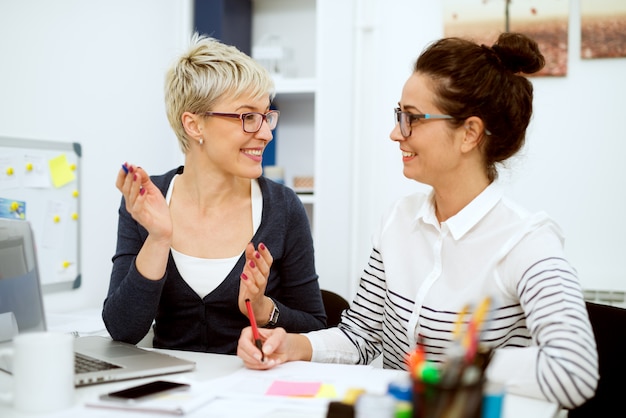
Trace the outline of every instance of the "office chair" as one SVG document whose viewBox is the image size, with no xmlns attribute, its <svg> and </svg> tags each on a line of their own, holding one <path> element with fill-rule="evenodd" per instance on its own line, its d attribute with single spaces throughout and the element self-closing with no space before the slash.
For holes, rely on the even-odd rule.
<svg viewBox="0 0 626 418">
<path fill-rule="evenodd" d="M 348 301 L 338 294 L 331 291 L 326 290 L 322 289 L 321 292 L 323 302 L 327 316 L 327 326 L 332 327 L 336 326 L 340 321 L 342 312 L 350 306 Z"/>
<path fill-rule="evenodd" d="M 624 379 L 626 375 L 626 309 L 589 302 L 586 302 L 588 312 L 596 340 L 598 354 L 599 370 L 600 376 L 595 396 L 582 405 L 568 412 L 568 418 L 607 417 L 612 416 L 623 409 L 624 391 Z"/>
</svg>

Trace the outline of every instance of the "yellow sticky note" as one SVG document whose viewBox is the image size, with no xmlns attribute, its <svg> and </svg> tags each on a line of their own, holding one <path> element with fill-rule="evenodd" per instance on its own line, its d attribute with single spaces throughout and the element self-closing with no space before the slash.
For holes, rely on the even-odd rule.
<svg viewBox="0 0 626 418">
<path fill-rule="evenodd" d="M 54 187 L 58 188 L 74 180 L 75 176 L 67 159 L 65 154 L 62 154 L 50 160 L 49 159 L 49 164 L 50 172 L 52 180 Z"/>
<path fill-rule="evenodd" d="M 318 398 L 333 399 L 337 397 L 337 393 L 334 385 L 330 384 L 325 384 L 323 383 L 320 388 L 316 396 Z"/>
</svg>

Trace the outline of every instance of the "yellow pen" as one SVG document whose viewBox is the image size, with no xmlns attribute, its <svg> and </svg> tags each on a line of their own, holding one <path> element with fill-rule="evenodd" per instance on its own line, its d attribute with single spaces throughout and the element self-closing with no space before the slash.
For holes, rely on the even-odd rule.
<svg viewBox="0 0 626 418">
<path fill-rule="evenodd" d="M 469 305 L 466 304 L 459 313 L 452 332 L 454 340 L 458 340 L 460 338 L 462 325 L 463 325 L 463 320 L 469 309 Z"/>
<path fill-rule="evenodd" d="M 485 297 L 481 302 L 474 314 L 468 326 L 468 330 L 465 336 L 464 342 L 464 346 L 466 349 L 466 361 L 470 361 L 473 359 L 477 349 L 480 331 L 481 328 L 491 303 L 491 297 Z"/>
<path fill-rule="evenodd" d="M 491 303 L 491 297 L 485 297 L 479 306 L 475 314 L 474 320 L 476 325 L 476 332 L 479 332 L 483 324 Z"/>
</svg>

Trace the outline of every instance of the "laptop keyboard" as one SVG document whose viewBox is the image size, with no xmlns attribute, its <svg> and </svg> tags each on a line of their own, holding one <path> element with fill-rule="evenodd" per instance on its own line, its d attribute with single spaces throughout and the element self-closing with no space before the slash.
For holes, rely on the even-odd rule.
<svg viewBox="0 0 626 418">
<path fill-rule="evenodd" d="M 116 369 L 121 367 L 105 361 L 92 358 L 81 354 L 75 353 L 75 374 L 98 371 Z"/>
</svg>

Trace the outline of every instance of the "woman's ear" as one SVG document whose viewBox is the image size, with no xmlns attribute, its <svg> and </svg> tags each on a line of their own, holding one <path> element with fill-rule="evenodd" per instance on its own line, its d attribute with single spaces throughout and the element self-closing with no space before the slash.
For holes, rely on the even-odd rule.
<svg viewBox="0 0 626 418">
<path fill-rule="evenodd" d="M 463 151 L 468 151 L 479 146 L 485 133 L 485 129 L 483 121 L 479 118 L 475 116 L 471 116 L 465 120 L 465 122 L 463 126 L 465 130 L 465 134 L 462 146 Z"/>
<path fill-rule="evenodd" d="M 188 136 L 198 141 L 202 141 L 202 127 L 199 120 L 199 116 L 194 114 L 190 112 L 184 112 L 181 117 L 181 122 L 184 129 Z"/>
</svg>

